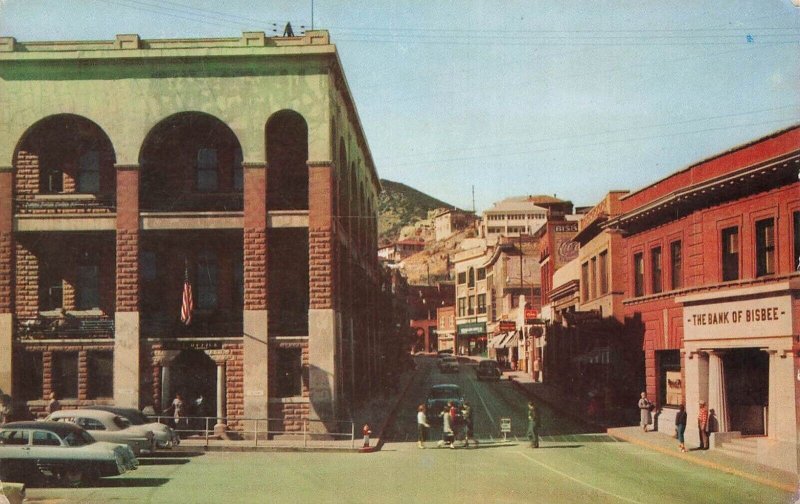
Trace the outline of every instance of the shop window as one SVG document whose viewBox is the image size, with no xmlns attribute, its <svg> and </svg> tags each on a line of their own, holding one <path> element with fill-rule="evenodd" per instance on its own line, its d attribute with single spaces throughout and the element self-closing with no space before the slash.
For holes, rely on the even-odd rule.
<svg viewBox="0 0 800 504">
<path fill-rule="evenodd" d="M 723 229 L 721 233 L 722 255 L 722 281 L 730 281 L 739 279 L 739 230 L 737 226 Z"/>
<path fill-rule="evenodd" d="M 800 211 L 794 211 L 793 214 L 793 230 L 794 262 L 793 266 L 795 270 L 800 271 Z"/>
<path fill-rule="evenodd" d="M 203 310 L 211 310 L 217 308 L 218 298 L 218 267 L 216 254 L 212 251 L 205 251 L 198 257 L 197 278 L 197 308 Z"/>
<path fill-rule="evenodd" d="M 50 311 L 62 308 L 63 304 L 63 284 L 61 275 L 57 268 L 51 265 L 44 265 L 40 268 L 39 285 L 39 307 L 40 311 Z"/>
<path fill-rule="evenodd" d="M 466 299 L 462 297 L 463 298 L 458 298 L 458 317 L 462 317 L 466 315 Z"/>
<path fill-rule="evenodd" d="M 218 154 L 216 149 L 208 148 L 200 148 L 197 153 L 197 178 L 196 182 L 198 191 L 205 192 L 212 192 L 218 190 Z"/>
<path fill-rule="evenodd" d="M 457 276 L 458 280 L 457 284 L 466 284 L 466 272 L 465 272 L 461 271 L 463 272 L 459 272 Z"/>
<path fill-rule="evenodd" d="M 599 294 L 604 295 L 608 293 L 608 287 L 609 283 L 608 274 L 608 251 L 604 251 L 599 254 L 598 259 L 598 264 L 599 272 L 598 270 L 599 282 Z"/>
<path fill-rule="evenodd" d="M 480 314 L 485 314 L 486 312 L 486 295 L 484 294 L 479 294 L 477 297 L 477 313 Z"/>
<path fill-rule="evenodd" d="M 634 296 L 639 297 L 644 295 L 644 262 L 643 253 L 638 253 L 633 256 L 633 270 L 634 282 Z"/>
<path fill-rule="evenodd" d="M 663 291 L 662 274 L 662 251 L 661 247 L 656 247 L 651 250 L 651 270 L 652 280 L 651 284 L 652 288 L 652 293 L 659 293 Z"/>
<path fill-rule="evenodd" d="M 89 352 L 87 356 L 88 386 L 87 394 L 89 399 L 105 398 L 109 398 L 113 397 L 113 352 L 108 351 L 102 352 Z"/>
<path fill-rule="evenodd" d="M 19 365 L 14 364 L 14 371 L 17 377 L 14 384 L 15 389 L 13 396 L 18 399 L 25 401 L 32 400 L 41 400 L 43 397 L 43 359 L 42 352 L 29 352 L 25 351 L 20 354 Z"/>
<path fill-rule="evenodd" d="M 302 349 L 298 348 L 278 348 L 276 351 L 277 363 L 276 365 L 277 397 L 289 397 L 300 396 L 302 393 Z"/>
<path fill-rule="evenodd" d="M 233 166 L 233 181 L 232 185 L 234 190 L 239 192 L 243 191 L 243 155 L 241 149 L 237 148 L 234 153 Z"/>
<path fill-rule="evenodd" d="M 97 193 L 100 189 L 100 173 L 99 152 L 95 150 L 90 150 L 83 154 L 79 159 L 78 168 L 77 191 L 80 193 Z"/>
<path fill-rule="evenodd" d="M 84 265 L 78 265 L 78 276 L 76 288 L 76 307 L 80 310 L 87 310 L 99 307 L 100 303 L 99 294 L 99 267 L 96 265 Z"/>
<path fill-rule="evenodd" d="M 586 262 L 581 265 L 581 298 L 584 302 L 588 301 L 589 297 L 589 264 L 590 263 Z"/>
<path fill-rule="evenodd" d="M 76 399 L 78 396 L 78 352 L 53 352 L 52 361 L 52 386 L 59 399 Z"/>
<path fill-rule="evenodd" d="M 657 351 L 656 353 L 659 377 L 659 395 L 657 402 L 664 405 L 677 407 L 683 403 L 683 387 L 681 373 L 680 350 Z"/>
<path fill-rule="evenodd" d="M 755 222 L 756 240 L 756 277 L 775 274 L 775 235 L 774 219 L 770 218 Z"/>
<path fill-rule="evenodd" d="M 683 287 L 682 247 L 682 241 L 675 241 L 670 244 L 671 289 L 679 289 Z"/>
</svg>

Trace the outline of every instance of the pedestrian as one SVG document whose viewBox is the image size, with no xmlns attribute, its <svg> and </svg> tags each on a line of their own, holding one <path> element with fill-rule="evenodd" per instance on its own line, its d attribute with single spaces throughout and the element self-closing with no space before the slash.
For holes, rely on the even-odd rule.
<svg viewBox="0 0 800 504">
<path fill-rule="evenodd" d="M 370 428 L 369 424 L 364 424 L 362 428 L 363 442 L 363 447 L 366 448 L 370 446 L 370 436 L 372 432 Z"/>
<path fill-rule="evenodd" d="M 541 421 L 539 410 L 533 401 L 528 401 L 528 425 L 527 436 L 530 441 L 531 448 L 539 448 L 539 429 Z"/>
<path fill-rule="evenodd" d="M 12 398 L 6 394 L 2 394 L 0 397 L 0 424 L 4 424 L 10 421 L 11 414 L 12 410 Z"/>
<path fill-rule="evenodd" d="M 461 412 L 463 426 L 462 430 L 464 439 L 464 446 L 467 447 L 469 446 L 469 440 L 474 436 L 473 427 L 473 419 L 471 406 L 468 401 L 464 401 Z M 477 440 L 473 439 L 474 444 L 477 444 Z"/>
<path fill-rule="evenodd" d="M 686 452 L 684 439 L 684 435 L 687 423 L 687 414 L 685 410 L 685 404 L 681 404 L 678 412 L 675 419 L 676 431 L 677 438 L 679 442 L 679 450 L 682 452 Z"/>
<path fill-rule="evenodd" d="M 438 446 L 448 446 L 451 448 L 455 448 L 453 443 L 454 439 L 454 432 L 452 427 L 450 409 L 453 405 L 453 401 L 450 401 L 440 414 L 442 418 L 443 439 L 438 444 Z"/>
<path fill-rule="evenodd" d="M 177 430 L 179 430 L 184 420 L 185 416 L 185 407 L 186 407 L 181 394 L 177 392 L 175 396 L 170 407 L 172 411 L 173 423 L 173 427 Z"/>
<path fill-rule="evenodd" d="M 49 401 L 46 407 L 47 414 L 51 414 L 57 411 L 61 410 L 61 405 L 57 398 L 56 392 L 51 392 L 49 396 Z"/>
<path fill-rule="evenodd" d="M 705 400 L 700 400 L 699 404 L 698 423 L 698 427 L 700 439 L 700 449 L 705 450 L 709 449 L 709 412 Z"/>
<path fill-rule="evenodd" d="M 430 427 L 427 419 L 426 412 L 426 405 L 421 403 L 418 407 L 417 419 L 418 431 L 418 447 L 422 449 L 425 448 L 424 444 L 427 439 L 427 431 Z"/>
<path fill-rule="evenodd" d="M 638 402 L 638 407 L 640 411 L 640 425 L 645 433 L 647 431 L 647 427 L 652 421 L 652 416 L 651 411 L 653 407 L 653 403 L 647 398 L 646 392 L 641 392 L 641 396 Z"/>
</svg>

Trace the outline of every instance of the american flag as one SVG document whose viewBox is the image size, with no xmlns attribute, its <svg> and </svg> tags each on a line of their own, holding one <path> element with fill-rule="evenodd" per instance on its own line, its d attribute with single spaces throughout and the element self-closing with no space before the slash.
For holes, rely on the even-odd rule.
<svg viewBox="0 0 800 504">
<path fill-rule="evenodd" d="M 186 326 L 190 325 L 192 318 L 193 304 L 192 289 L 191 284 L 189 279 L 188 266 L 185 269 L 185 277 L 183 287 L 181 313 L 181 320 Z"/>
</svg>

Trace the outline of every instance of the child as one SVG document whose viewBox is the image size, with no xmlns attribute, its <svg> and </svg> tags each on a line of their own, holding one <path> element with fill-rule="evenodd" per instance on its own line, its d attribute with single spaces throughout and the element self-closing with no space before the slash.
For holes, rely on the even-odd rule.
<svg viewBox="0 0 800 504">
<path fill-rule="evenodd" d="M 372 432 L 368 424 L 364 424 L 363 429 L 362 427 L 363 441 L 363 447 L 369 447 L 370 445 L 370 435 Z"/>
</svg>

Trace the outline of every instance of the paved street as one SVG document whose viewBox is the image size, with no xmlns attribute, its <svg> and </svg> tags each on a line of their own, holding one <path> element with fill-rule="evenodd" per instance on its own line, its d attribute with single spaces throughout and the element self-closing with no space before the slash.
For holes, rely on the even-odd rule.
<svg viewBox="0 0 800 504">
<path fill-rule="evenodd" d="M 142 460 L 142 465 L 132 476 L 104 479 L 98 487 L 75 489 L 51 488 L 29 490 L 30 502 L 139 502 L 144 503 L 209 502 L 352 502 L 359 503 L 452 501 L 520 503 L 529 502 L 656 502 L 789 503 L 790 494 L 626 443 L 616 441 L 604 434 L 583 432 L 579 425 L 557 417 L 545 406 L 543 447 L 533 451 L 523 440 L 526 401 L 508 381 L 475 383 L 472 366 L 462 364 L 460 374 L 440 375 L 435 367 L 433 358 L 419 358 L 419 372 L 402 403 L 392 438 L 380 452 L 369 454 L 335 453 L 230 453 L 212 452 L 190 456 L 176 453 L 168 457 Z M 415 408 L 433 383 L 459 383 L 475 410 L 476 432 L 482 440 L 479 449 L 454 449 L 416 448 Z M 498 441 L 500 416 L 511 416 L 514 439 L 507 443 Z"/>
</svg>

